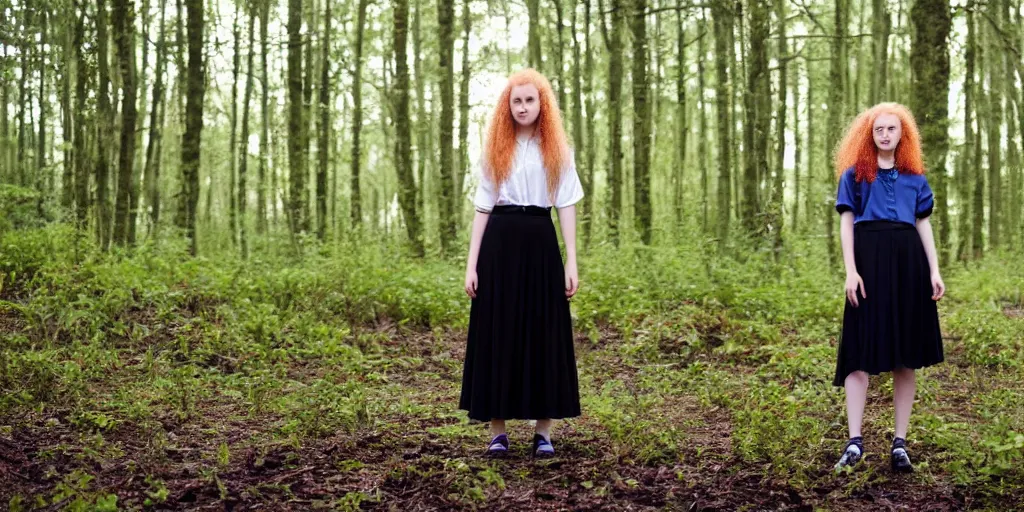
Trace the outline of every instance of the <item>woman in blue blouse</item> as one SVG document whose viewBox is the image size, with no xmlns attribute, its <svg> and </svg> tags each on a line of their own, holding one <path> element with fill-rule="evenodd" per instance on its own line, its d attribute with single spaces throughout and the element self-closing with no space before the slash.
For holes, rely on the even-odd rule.
<svg viewBox="0 0 1024 512">
<path fill-rule="evenodd" d="M 846 274 L 846 302 L 834 385 L 845 387 L 849 437 L 836 470 L 856 464 L 864 453 L 861 430 L 869 376 L 892 371 L 894 385 L 895 431 L 891 454 L 893 471 L 910 472 L 912 468 L 905 441 L 915 390 L 915 369 L 942 362 L 943 352 L 936 303 L 944 295 L 945 286 L 940 275 L 932 230 L 929 219 L 933 206 L 933 195 L 925 176 L 918 129 L 910 111 L 900 104 L 882 103 L 861 113 L 851 124 L 836 153 L 835 162 L 839 181 L 836 209 L 841 215 L 841 238 Z"/>
</svg>

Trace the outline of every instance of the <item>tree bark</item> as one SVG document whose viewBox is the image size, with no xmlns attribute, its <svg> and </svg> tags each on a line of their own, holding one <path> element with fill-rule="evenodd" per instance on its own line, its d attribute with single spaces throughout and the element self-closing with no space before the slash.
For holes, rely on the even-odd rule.
<svg viewBox="0 0 1024 512">
<path fill-rule="evenodd" d="M 581 175 L 585 192 L 583 208 L 583 223 L 584 245 L 589 246 L 593 226 L 597 217 L 597 213 L 594 207 L 594 197 L 596 193 L 595 180 L 596 150 L 595 146 L 596 110 L 593 88 L 594 68 L 593 54 L 594 50 L 591 39 L 591 0 L 582 0 L 584 7 L 584 42 L 586 46 L 586 56 L 585 60 L 587 72 L 583 87 L 583 91 L 586 98 L 586 115 L 585 160 L 585 167 Z"/>
<path fill-rule="evenodd" d="M 784 170 L 786 139 L 785 135 L 786 129 L 788 82 L 788 64 L 789 56 L 787 43 L 786 20 L 786 0 L 774 0 L 775 4 L 778 29 L 778 36 L 777 59 L 779 69 L 776 118 L 776 149 L 774 169 L 774 178 L 771 187 L 771 196 L 769 209 L 768 226 L 773 235 L 774 245 L 774 253 L 777 262 L 780 257 L 783 243 L 784 214 L 783 193 L 785 171 Z M 770 101 L 766 100 L 762 103 L 769 107 Z"/>
<path fill-rule="evenodd" d="M 469 91 L 470 83 L 470 61 L 469 57 L 470 49 L 471 19 L 470 6 L 471 0 L 463 0 L 462 20 L 463 36 L 462 63 L 459 104 L 460 116 L 458 133 L 459 147 L 459 161 L 455 176 L 454 198 L 456 202 L 455 212 L 461 211 L 458 207 L 464 196 L 464 180 L 469 171 L 469 161 L 468 138 L 470 119 Z"/>
<path fill-rule="evenodd" d="M 440 49 L 439 54 L 440 89 L 441 109 L 439 142 L 440 146 L 440 179 L 441 191 L 439 195 L 440 205 L 440 238 L 443 253 L 449 254 L 455 241 L 456 233 L 454 186 L 453 138 L 454 118 L 454 66 L 453 62 L 454 46 L 454 3 L 449 0 L 437 0 Z"/>
<path fill-rule="evenodd" d="M 529 20 L 528 33 L 528 65 L 531 67 L 543 72 L 543 68 L 541 52 L 540 19 L 539 6 L 540 0 L 526 0 Z M 439 5 L 439 17 L 440 15 L 440 2 Z"/>
<path fill-rule="evenodd" d="M 829 120 L 829 133 L 826 146 L 830 149 L 834 148 L 840 137 L 846 108 L 844 100 L 847 82 L 846 75 L 848 65 L 847 54 L 847 28 L 849 13 L 849 0 L 835 0 L 835 33 L 832 43 L 832 51 L 830 77 Z M 834 234 L 835 216 L 833 210 L 833 201 L 823 201 L 820 206 L 825 223 L 828 252 L 831 266 L 838 266 L 838 261 Z M 827 170 L 825 183 L 831 185 L 834 181 L 831 170 L 823 166 Z"/>
<path fill-rule="evenodd" d="M 750 236 L 756 237 L 765 233 L 766 227 L 760 199 L 761 175 L 767 167 L 767 143 L 770 119 L 770 93 L 766 46 L 768 34 L 769 12 L 766 4 L 767 0 L 750 0 L 750 26 L 751 36 L 750 55 L 748 61 L 747 86 L 744 94 L 747 120 L 744 126 L 744 148 L 749 150 L 745 151 L 743 184 L 742 217 L 744 227 Z"/>
<path fill-rule="evenodd" d="M 190 242 L 189 249 L 193 256 L 198 255 L 198 248 L 196 228 L 196 217 L 199 194 L 199 176 L 201 132 L 203 127 L 203 112 L 205 93 L 205 68 L 203 60 L 204 6 L 202 0 L 185 0 L 188 18 L 187 23 L 188 55 L 185 130 L 182 140 L 183 199 L 185 208 L 185 223 L 183 227 Z"/>
<path fill-rule="evenodd" d="M 646 28 L 646 0 L 632 0 L 631 27 L 633 46 L 632 80 L 633 96 L 634 202 L 635 223 L 643 244 L 650 245 L 652 236 L 652 209 L 650 193 L 651 178 L 649 169 L 651 122 L 648 103 L 649 89 L 647 73 L 648 56 Z"/>
<path fill-rule="evenodd" d="M 303 48 L 304 40 L 301 32 L 303 8 L 302 0 L 289 0 L 289 6 L 287 23 L 288 41 L 288 54 L 287 58 L 288 74 L 288 115 L 289 200 L 288 205 L 291 232 L 296 234 L 309 231 L 309 222 L 305 214 L 308 210 L 306 187 L 308 144 L 306 133 L 308 125 L 305 114 L 303 87 Z"/>
<path fill-rule="evenodd" d="M 608 177 L 608 188 L 611 194 L 611 203 L 608 209 L 609 219 L 609 237 L 617 247 L 619 243 L 619 225 L 622 207 L 623 170 L 622 165 L 622 113 L 621 109 L 622 67 L 622 34 L 626 7 L 621 0 L 611 0 L 611 19 L 612 27 L 610 35 L 605 25 L 603 1 L 599 0 L 598 3 L 601 20 L 602 35 L 609 53 L 609 83 L 608 102 L 610 110 L 609 119 L 610 146 L 608 159 L 610 166 Z"/>
<path fill-rule="evenodd" d="M 922 144 L 925 149 L 925 166 L 928 170 L 935 201 L 935 213 L 937 217 L 937 240 L 940 262 L 949 261 L 949 228 L 946 157 L 948 150 L 948 106 L 950 65 L 948 51 L 948 41 L 952 23 L 949 4 L 940 0 L 916 0 L 910 14 L 911 22 L 914 27 L 910 63 L 915 94 L 911 95 L 910 107 L 919 123 Z"/>
<path fill-rule="evenodd" d="M 684 191 L 683 186 L 685 176 L 686 160 L 686 154 L 689 126 L 687 120 L 687 102 L 685 72 L 686 59 L 685 48 L 685 32 L 682 20 L 682 0 L 677 0 L 676 5 L 677 54 L 676 93 L 676 120 L 677 146 L 675 156 L 677 162 L 672 177 L 674 201 L 675 221 L 677 226 L 681 226 L 683 222 Z"/>
<path fill-rule="evenodd" d="M 316 182 L 317 238 L 322 241 L 326 240 L 328 222 L 327 207 L 327 189 L 330 146 L 329 141 L 331 120 L 330 115 L 330 67 L 329 54 L 332 30 L 331 25 L 332 19 L 331 0 L 326 0 L 325 5 L 323 38 L 321 52 L 320 87 L 318 92 L 319 112 L 318 143 L 318 164 Z"/>
<path fill-rule="evenodd" d="M 156 50 L 155 78 L 152 92 L 153 104 L 150 114 L 149 139 L 146 154 L 144 176 L 150 212 L 150 233 L 156 233 L 160 214 L 160 173 L 162 138 L 163 131 L 160 114 L 164 107 L 164 71 L 166 55 L 165 22 L 166 0 L 160 0 L 160 30 Z"/>
<path fill-rule="evenodd" d="M 119 161 L 119 166 L 114 233 L 114 242 L 121 246 L 129 245 L 134 242 L 129 235 L 129 224 L 132 207 L 132 196 L 137 196 L 137 185 L 134 181 L 135 135 L 137 116 L 136 98 L 137 99 L 134 28 L 135 12 L 134 3 L 127 0 L 114 0 L 112 20 L 116 38 L 117 54 L 121 76 L 122 102 L 122 118 Z"/>
<path fill-rule="evenodd" d="M 268 22 L 270 11 L 270 0 L 262 0 L 257 4 L 260 10 L 261 82 L 261 128 L 257 194 L 257 220 L 256 227 L 257 233 L 261 235 L 267 233 L 267 203 L 268 199 L 267 190 L 267 168 L 270 155 L 270 113 L 269 96 L 268 43 L 269 37 Z"/>
<path fill-rule="evenodd" d="M 89 186 L 90 171 L 87 148 L 88 141 L 85 129 L 87 116 L 86 103 L 88 74 L 85 53 L 85 17 L 86 7 L 79 1 L 73 1 L 80 13 L 76 22 L 73 45 L 75 52 L 75 75 L 76 79 L 75 94 L 74 150 L 75 160 L 75 215 L 77 229 L 81 232 L 87 228 L 88 222 L 88 210 L 90 201 Z"/>
<path fill-rule="evenodd" d="M 249 256 L 247 212 L 248 188 L 248 143 L 250 131 L 251 104 L 255 71 L 254 67 L 256 6 L 250 4 L 248 14 L 249 19 L 248 30 L 248 45 L 246 69 L 247 69 L 244 95 L 243 94 L 241 132 L 238 144 L 238 172 L 237 195 L 238 231 L 239 245 L 243 259 Z"/>
<path fill-rule="evenodd" d="M 362 223 L 361 163 L 361 144 L 360 140 L 362 121 L 362 70 L 364 27 L 366 22 L 366 13 L 368 0 L 359 0 L 356 33 L 354 72 L 352 89 L 353 103 L 351 173 L 350 177 L 351 195 L 350 211 L 353 228 L 359 228 Z"/>
<path fill-rule="evenodd" d="M 98 218 L 97 235 L 100 247 L 105 251 L 109 247 L 111 228 L 110 224 L 109 185 L 109 171 L 108 158 L 111 145 L 110 136 L 113 126 L 113 112 L 110 104 L 109 91 L 110 82 L 108 65 L 107 30 L 107 13 L 106 0 L 97 0 L 96 30 L 97 34 L 96 56 L 99 75 L 97 104 L 96 139 L 98 145 L 95 170 L 97 214 Z"/>
<path fill-rule="evenodd" d="M 410 80 L 407 59 L 409 5 L 407 0 L 395 0 L 393 5 L 394 17 L 394 54 L 395 58 L 394 103 L 395 110 L 394 115 L 396 130 L 395 160 L 399 186 L 399 201 L 403 212 L 407 232 L 413 252 L 416 257 L 424 257 L 425 251 L 421 227 L 421 220 L 416 199 L 416 186 L 413 174 L 411 147 L 412 132 L 409 117 Z M 467 0 L 462 13 L 468 18 L 469 12 Z M 464 25 L 468 31 L 468 20 Z M 466 59 L 463 65 L 469 65 Z"/>
<path fill-rule="evenodd" d="M 732 24 L 730 10 L 725 0 L 718 0 L 712 4 L 712 11 L 715 45 L 716 87 L 716 107 L 719 159 L 719 173 L 717 195 L 717 235 L 719 244 L 724 245 L 728 237 L 731 211 L 731 170 L 732 166 L 731 113 L 732 88 L 730 78 L 730 62 L 725 57 L 731 54 L 728 49 Z"/>
<path fill-rule="evenodd" d="M 873 68 L 870 95 L 872 105 L 882 101 L 882 97 L 887 88 L 889 39 L 892 23 L 886 0 L 872 0 L 872 40 Z"/>
</svg>

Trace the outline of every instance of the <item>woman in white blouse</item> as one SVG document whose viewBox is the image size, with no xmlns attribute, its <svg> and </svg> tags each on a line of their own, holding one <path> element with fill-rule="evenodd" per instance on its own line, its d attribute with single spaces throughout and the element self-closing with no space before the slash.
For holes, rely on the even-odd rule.
<svg viewBox="0 0 1024 512">
<path fill-rule="evenodd" d="M 488 456 L 505 456 L 510 449 L 504 421 L 510 419 L 537 420 L 531 455 L 545 458 L 555 454 L 551 439 L 552 420 L 580 415 L 580 406 L 569 301 L 579 288 L 576 254 L 575 204 L 584 196 L 552 88 L 546 78 L 530 68 L 511 75 L 494 112 L 481 162 L 464 289 L 472 301 L 460 406 L 474 420 L 489 421 L 492 437 L 486 452 Z M 551 207 L 556 207 L 567 259 L 563 263 L 550 213 Z"/>
</svg>

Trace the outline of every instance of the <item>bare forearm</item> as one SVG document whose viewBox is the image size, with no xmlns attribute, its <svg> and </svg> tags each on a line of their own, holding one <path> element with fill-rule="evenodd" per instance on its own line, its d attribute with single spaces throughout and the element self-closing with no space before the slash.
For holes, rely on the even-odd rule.
<svg viewBox="0 0 1024 512">
<path fill-rule="evenodd" d="M 489 219 L 490 214 L 477 211 L 474 216 L 472 227 L 470 242 L 469 252 L 467 260 L 467 269 L 475 269 L 477 265 L 481 241 Z"/>
<path fill-rule="evenodd" d="M 575 205 L 557 209 L 558 213 L 560 227 L 563 239 L 566 249 L 566 257 L 568 261 L 576 262 L 576 220 Z"/>
<path fill-rule="evenodd" d="M 927 257 L 931 274 L 935 275 L 939 275 L 939 268 L 937 258 L 937 253 L 934 240 L 933 231 L 928 217 L 917 220 L 916 227 L 918 232 Z"/>
<path fill-rule="evenodd" d="M 854 214 L 851 212 L 845 212 L 841 214 L 841 230 L 840 228 L 841 242 L 844 262 L 847 274 L 856 274 L 857 270 L 854 253 Z"/>
</svg>

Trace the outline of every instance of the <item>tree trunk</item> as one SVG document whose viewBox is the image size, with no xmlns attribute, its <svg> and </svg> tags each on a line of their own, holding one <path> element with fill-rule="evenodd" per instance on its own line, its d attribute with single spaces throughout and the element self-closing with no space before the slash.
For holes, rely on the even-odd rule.
<svg viewBox="0 0 1024 512">
<path fill-rule="evenodd" d="M 454 46 L 454 3 L 448 0 L 438 0 L 437 8 L 438 12 L 440 51 L 439 50 L 441 111 L 440 126 L 440 179 L 441 191 L 439 195 L 440 205 L 440 238 L 443 253 L 450 254 L 456 235 L 453 170 L 454 85 L 454 66 L 453 62 Z M 531 23 L 531 31 L 535 29 Z"/>
<path fill-rule="evenodd" d="M 74 133 L 75 125 L 72 112 L 71 85 L 72 80 L 75 50 L 74 43 L 74 34 L 76 23 L 75 5 L 73 2 L 65 12 L 64 24 L 61 80 L 62 140 L 64 149 L 63 170 L 61 196 L 61 207 L 67 211 L 73 211 L 74 205 Z M 7 96 L 7 80 L 0 87 L 0 117 L 0 127 L 0 163 L 0 180 L 5 176 L 6 152 Z M 2 11 L 0 8 L 0 26 L 4 23 Z M 2 49 L 4 55 L 7 50 Z"/>
<path fill-rule="evenodd" d="M 882 101 L 882 97 L 887 88 L 889 38 L 892 24 L 891 15 L 887 7 L 887 0 L 872 0 L 872 42 L 873 64 L 870 98 L 872 105 Z"/>
<path fill-rule="evenodd" d="M 227 192 L 229 207 L 229 227 L 232 245 L 237 246 L 239 241 L 238 224 L 238 210 L 237 197 L 235 193 L 237 189 L 238 159 L 241 155 L 236 156 L 236 149 L 238 145 L 237 127 L 238 123 L 238 81 L 241 64 L 241 28 L 239 24 L 239 20 L 241 9 L 240 5 L 234 5 L 234 16 L 232 26 L 233 45 L 232 50 L 232 68 L 231 101 L 229 116 L 229 183 Z"/>
<path fill-rule="evenodd" d="M 464 185 L 465 177 L 469 172 L 469 161 L 468 138 L 470 119 L 469 91 L 470 83 L 470 61 L 469 57 L 470 49 L 471 20 L 470 5 L 471 0 L 463 0 L 462 25 L 464 35 L 463 42 L 461 79 L 459 104 L 460 116 L 458 136 L 459 144 L 459 160 L 455 178 L 454 198 L 457 202 L 454 211 L 459 212 L 458 204 L 464 199 Z"/>
<path fill-rule="evenodd" d="M 421 226 L 421 220 L 416 201 L 416 187 L 412 167 L 411 140 L 412 136 L 409 118 L 409 108 L 410 80 L 407 59 L 409 8 L 408 0 L 395 0 L 393 5 L 394 15 L 394 29 L 395 75 L 394 86 L 395 110 L 394 115 L 396 130 L 395 160 L 399 186 L 399 201 L 404 215 L 407 232 L 414 254 L 418 257 L 423 257 L 425 252 Z M 462 14 L 468 18 L 469 12 L 467 0 Z M 469 22 L 464 20 L 464 26 L 468 34 Z M 464 65 L 468 66 L 468 59 L 464 59 Z M 464 50 L 468 53 L 468 47 Z"/>
<path fill-rule="evenodd" d="M 701 173 L 701 224 L 702 232 L 706 234 L 709 230 L 709 170 L 711 164 L 708 157 L 708 140 L 711 135 L 708 128 L 708 110 L 706 100 L 706 82 L 704 62 L 707 57 L 706 35 L 708 30 L 707 26 L 708 12 L 706 8 L 701 7 L 701 16 L 698 27 L 698 56 L 697 60 L 698 90 L 695 106 L 700 111 L 699 130 L 700 134 L 697 139 L 698 163 Z"/>
<path fill-rule="evenodd" d="M 795 86 L 793 89 L 793 108 L 792 112 L 793 118 L 794 144 L 794 160 L 795 164 L 794 173 L 794 196 L 793 209 L 791 219 L 791 229 L 794 233 L 798 231 L 799 222 L 801 195 L 801 174 L 805 166 L 804 162 L 803 145 L 801 138 L 799 109 L 800 105 L 800 72 L 799 61 L 794 60 L 795 68 Z"/>
<path fill-rule="evenodd" d="M 770 93 L 766 44 L 768 35 L 769 11 L 766 0 L 751 0 L 749 13 L 751 34 L 750 55 L 748 60 L 747 87 L 744 95 L 747 114 L 747 120 L 744 126 L 744 147 L 746 151 L 743 181 L 742 218 L 744 227 L 750 236 L 764 235 L 766 228 L 760 198 L 761 176 L 767 168 L 767 143 L 770 119 Z"/>
<path fill-rule="evenodd" d="M 805 185 L 805 209 L 806 223 L 809 229 L 816 224 L 814 211 L 816 211 L 817 201 L 815 194 L 818 189 L 816 175 L 811 171 L 819 168 L 815 152 L 817 145 L 815 125 L 815 114 L 820 107 L 815 101 L 815 83 L 811 59 L 805 59 L 807 72 L 807 133 L 807 177 Z M 831 171 L 827 180 L 823 182 L 827 185 L 826 190 L 830 190 L 834 181 Z M 830 165 L 824 165 L 824 169 L 831 169 Z"/>
<path fill-rule="evenodd" d="M 938 226 L 936 244 L 939 249 L 939 262 L 947 262 L 949 255 L 949 229 L 946 157 L 948 150 L 948 104 L 950 67 L 948 49 L 948 41 L 952 23 L 949 5 L 941 0 L 916 0 L 910 14 L 911 21 L 914 26 L 912 48 L 910 60 L 915 94 L 911 95 L 910 107 L 919 123 L 922 145 L 926 148 L 925 161 L 935 198 L 935 212 Z"/>
<path fill-rule="evenodd" d="M 97 0 L 97 15 L 96 22 L 97 38 L 96 55 L 99 74 L 96 128 L 96 138 L 98 146 L 95 172 L 96 176 L 96 196 L 98 221 L 97 230 L 99 244 L 103 251 L 108 249 L 111 235 L 109 193 L 109 169 L 108 162 L 109 150 L 112 141 L 111 133 L 113 129 L 113 112 L 110 104 L 109 91 L 110 81 L 108 64 L 107 31 L 107 13 L 106 0 Z"/>
<path fill-rule="evenodd" d="M 996 249 L 1002 244 L 1001 229 L 1002 205 L 1001 196 L 1002 186 L 1001 173 L 1002 169 L 1001 150 L 1003 115 L 1003 77 L 1000 72 L 1001 64 L 998 53 L 1004 51 L 999 44 L 998 26 L 993 26 L 1001 17 L 998 12 L 998 2 L 988 4 L 988 24 L 987 37 L 990 58 L 987 66 L 989 87 L 987 93 L 989 115 L 985 118 L 986 124 L 988 164 L 989 232 L 989 243 L 991 248 Z"/>
<path fill-rule="evenodd" d="M 417 207 L 425 219 L 429 218 L 427 211 L 426 195 L 426 186 L 428 174 L 428 163 L 432 154 L 428 149 L 430 142 L 430 115 L 427 111 L 425 103 L 425 87 L 426 80 L 424 76 L 422 53 L 422 34 L 421 25 L 423 5 L 423 0 L 415 0 L 415 11 L 413 25 L 414 72 L 415 78 L 417 106 L 417 124 L 416 129 L 417 141 L 416 145 L 417 157 L 417 164 L 415 173 L 417 181 Z"/>
<path fill-rule="evenodd" d="M 591 177 L 585 168 L 586 154 L 584 143 L 583 106 L 583 85 L 581 63 L 581 43 L 576 36 L 578 32 L 577 6 L 574 1 L 571 7 L 570 24 L 570 34 L 572 34 L 573 54 L 572 70 L 573 76 L 572 131 L 574 151 L 574 163 L 580 176 L 584 192 L 584 198 L 592 194 L 592 186 Z M 589 223 L 590 211 L 585 207 L 581 217 L 584 223 Z M 585 33 L 589 35 L 589 24 L 583 28 Z"/>
<path fill-rule="evenodd" d="M 646 0 L 632 0 L 631 27 L 633 46 L 632 80 L 633 96 L 634 203 L 635 224 L 643 243 L 649 246 L 652 235 L 652 208 L 650 194 L 650 184 L 651 178 L 649 169 L 651 121 L 648 103 L 649 88 L 647 73 L 648 56 L 646 28 Z"/>
<path fill-rule="evenodd" d="M 7 181 L 12 173 L 9 157 L 10 159 L 9 139 L 10 135 L 9 114 L 8 108 L 9 102 L 9 80 L 4 79 L 0 84 L 0 181 Z M 9 57 L 6 44 L 0 44 L 0 62 L 4 66 L 0 71 L 6 74 L 6 70 Z M 7 26 L 6 9 L 0 8 L 0 26 Z M 66 206 L 70 205 L 70 195 L 65 191 L 65 198 Z"/>
<path fill-rule="evenodd" d="M 202 60 L 204 35 L 204 6 L 202 0 L 185 0 L 188 18 L 187 22 L 188 56 L 185 129 L 182 139 L 182 153 L 181 160 L 183 179 L 183 198 L 185 209 L 185 223 L 183 227 L 190 242 L 190 253 L 194 256 L 198 254 L 196 226 L 196 215 L 199 196 L 199 176 L 201 132 L 203 127 L 203 112 L 205 92 L 205 68 Z"/>
<path fill-rule="evenodd" d="M 601 21 L 602 35 L 609 53 L 609 82 L 608 103 L 610 107 L 609 120 L 610 146 L 608 158 L 610 166 L 608 177 L 608 188 L 611 194 L 611 203 L 608 208 L 609 218 L 609 236 L 615 245 L 619 245 L 619 224 L 622 207 L 622 190 L 623 186 L 622 167 L 622 113 L 621 109 L 622 67 L 622 36 L 626 5 L 620 0 L 611 0 L 611 16 L 612 28 L 610 36 L 605 25 L 603 1 L 599 0 L 598 4 Z"/>
<path fill-rule="evenodd" d="M 32 0 L 26 0 L 22 6 L 22 19 L 21 26 L 26 31 L 21 37 L 20 45 L 21 61 L 20 68 L 18 108 L 18 120 L 17 157 L 16 162 L 18 178 L 17 182 L 21 186 L 29 186 L 29 167 L 26 154 L 26 139 L 29 129 L 26 125 L 25 114 L 32 108 L 27 77 L 30 73 L 29 60 L 29 55 L 34 53 L 34 38 L 29 35 L 34 35 L 33 20 L 35 9 Z"/>
<path fill-rule="evenodd" d="M 557 84 L 556 92 L 560 109 L 566 109 L 568 104 L 567 102 L 566 87 L 564 75 L 564 50 L 565 46 L 564 35 L 564 17 L 562 0 L 552 0 L 555 10 L 555 15 L 557 40 L 557 44 L 555 48 L 555 66 L 554 80 Z"/>
<path fill-rule="evenodd" d="M 160 210 L 160 188 L 159 183 L 160 177 L 162 126 L 160 113 L 164 107 L 164 70 L 166 55 L 165 22 L 166 0 L 160 0 L 160 31 L 156 51 L 156 75 L 153 87 L 153 105 L 150 114 L 149 139 L 146 151 L 145 168 L 145 181 L 150 211 L 150 227 L 151 233 L 155 233 L 158 226 Z"/>
<path fill-rule="evenodd" d="M 675 169 L 672 175 L 675 217 L 676 226 L 681 226 L 683 222 L 684 190 L 683 186 L 685 177 L 686 157 L 686 152 L 689 127 L 687 120 L 687 103 L 685 73 L 686 60 L 685 49 L 685 32 L 682 20 L 682 0 L 677 0 L 676 5 L 677 55 L 676 92 L 677 92 L 676 119 L 677 146 L 675 155 L 676 161 Z M 699 59 L 704 57 L 699 55 Z"/>
<path fill-rule="evenodd" d="M 725 0 L 718 0 L 712 4 L 715 45 L 716 87 L 716 108 L 719 158 L 719 173 L 717 195 L 717 235 L 719 243 L 724 246 L 729 233 L 731 207 L 731 170 L 732 166 L 731 111 L 732 86 L 730 80 L 730 63 L 725 57 L 731 54 L 728 49 L 732 24 L 730 10 Z"/>
<path fill-rule="evenodd" d="M 40 42 L 38 47 L 39 51 L 39 108 L 38 131 L 36 162 L 36 177 L 34 186 L 40 193 L 38 205 L 42 205 L 42 198 L 50 193 L 45 187 L 46 182 L 51 180 L 46 179 L 47 172 L 46 167 L 46 131 L 48 95 L 46 89 L 46 79 L 47 71 L 45 50 L 48 46 L 48 16 L 47 9 L 44 5 L 40 10 Z"/>
<path fill-rule="evenodd" d="M 270 133 L 269 96 L 268 43 L 269 37 L 268 22 L 270 11 L 270 0 L 262 0 L 258 6 L 260 13 L 260 26 L 261 64 L 260 68 L 261 76 L 261 128 L 257 194 L 257 218 L 256 229 L 258 234 L 262 235 L 267 232 L 267 203 L 268 199 L 267 188 L 267 167 L 270 156 L 269 145 Z"/>
<path fill-rule="evenodd" d="M 324 28 L 321 52 L 321 60 L 319 98 L 318 157 L 318 165 L 316 181 L 317 236 L 319 240 L 324 241 L 326 237 L 328 221 L 327 210 L 327 188 L 329 157 L 330 105 L 330 67 L 329 58 L 331 27 L 331 0 L 326 0 L 324 18 Z"/>
<path fill-rule="evenodd" d="M 970 191 L 970 174 L 968 170 L 973 164 L 973 154 L 976 150 L 975 144 L 973 112 L 974 82 L 976 52 L 975 49 L 974 4 L 973 0 L 967 4 L 967 37 L 965 51 L 964 100 L 964 143 L 958 159 L 957 180 L 958 203 L 963 206 L 958 211 L 958 241 L 956 259 L 963 261 L 970 257 L 972 244 L 971 221 L 973 208 Z"/>
<path fill-rule="evenodd" d="M 528 65 L 531 67 L 543 72 L 543 67 L 541 53 L 540 19 L 539 6 L 540 0 L 526 0 L 528 15 Z M 439 3 L 439 16 L 441 16 L 440 9 L 441 3 Z M 442 24 L 442 30 L 444 30 L 443 23 Z"/>
<path fill-rule="evenodd" d="M 847 27 L 849 12 L 849 0 L 835 0 L 835 21 L 836 33 L 832 42 L 832 51 L 830 77 L 829 120 L 829 133 L 826 147 L 831 151 L 841 137 L 845 111 L 846 71 L 849 64 L 847 58 Z M 826 237 L 831 267 L 837 266 L 839 262 L 837 255 L 834 233 L 835 217 L 833 210 L 833 203 L 831 199 L 822 202 L 821 207 L 822 214 L 825 219 Z M 827 170 L 825 183 L 830 184 L 834 183 L 833 174 L 828 167 L 822 166 Z"/>
<path fill-rule="evenodd" d="M 308 147 L 306 136 L 307 121 L 305 117 L 305 108 L 303 104 L 303 37 L 301 32 L 303 11 L 302 0 L 289 0 L 289 7 L 287 23 L 288 41 L 288 54 L 287 58 L 288 74 L 288 107 L 289 111 L 288 124 L 289 196 L 288 206 L 291 232 L 296 234 L 310 230 L 308 220 L 304 214 L 309 208 L 305 202 L 306 194 L 306 162 Z"/>
<path fill-rule="evenodd" d="M 581 175 L 585 192 L 583 208 L 583 223 L 584 245 L 589 246 L 593 226 L 597 217 L 594 205 L 594 195 L 596 194 L 595 179 L 596 151 L 595 145 L 596 113 L 595 99 L 593 94 L 594 64 L 593 58 L 594 50 L 590 37 L 591 31 L 591 0 L 582 0 L 584 7 L 584 41 L 586 45 L 586 78 L 583 85 L 586 98 L 586 117 L 587 131 L 585 139 L 585 168 Z"/>
<path fill-rule="evenodd" d="M 984 253 L 984 239 L 983 235 L 984 221 L 984 192 L 985 174 L 982 168 L 981 125 L 980 108 L 968 96 L 967 103 L 977 111 L 978 125 L 974 133 L 972 153 L 973 159 L 971 166 L 974 172 L 972 206 L 972 250 L 974 259 L 980 259 Z M 968 15 L 967 70 L 973 92 L 977 93 L 981 92 L 982 84 L 974 82 L 974 67 L 972 63 L 978 68 L 978 75 L 983 76 L 984 71 L 983 52 L 977 41 L 977 27 L 974 20 L 977 3 L 973 0 L 969 0 L 967 11 Z"/>
<path fill-rule="evenodd" d="M 237 195 L 238 229 L 239 246 L 242 258 L 248 258 L 249 252 L 247 233 L 248 166 L 249 157 L 248 150 L 248 143 L 250 132 L 251 102 L 253 91 L 255 40 L 255 30 L 256 6 L 249 6 L 248 45 L 246 68 L 247 72 L 242 107 L 241 133 L 238 142 L 238 172 Z"/>
<path fill-rule="evenodd" d="M 88 74 L 84 47 L 85 43 L 85 17 L 86 7 L 77 1 L 74 2 L 80 12 L 75 27 L 73 46 L 75 53 L 76 78 L 75 97 L 74 149 L 75 167 L 75 215 L 77 229 L 81 232 L 87 228 L 90 197 L 89 192 L 89 183 L 90 171 L 87 151 L 88 143 L 85 128 L 87 116 L 86 103 Z"/>
<path fill-rule="evenodd" d="M 360 141 L 362 121 L 362 67 L 364 30 L 368 0 L 359 0 L 358 11 L 358 20 L 356 30 L 355 59 L 352 91 L 353 103 L 351 173 L 351 198 L 350 209 L 353 228 L 359 228 L 362 223 L 361 164 L 361 145 Z"/>
<path fill-rule="evenodd" d="M 122 100 L 122 123 L 120 137 L 118 179 L 114 233 L 114 242 L 121 246 L 129 245 L 129 226 L 132 190 L 137 190 L 137 186 L 134 182 L 135 132 L 137 117 L 137 98 L 134 29 L 135 13 L 134 3 L 127 0 L 114 0 L 112 20 L 115 34 L 115 41 L 121 76 Z"/>
<path fill-rule="evenodd" d="M 778 89 L 777 93 L 778 101 L 776 113 L 776 137 L 777 141 L 774 170 L 774 179 L 772 184 L 768 223 L 770 229 L 774 236 L 774 253 L 777 262 L 781 255 L 783 240 L 782 235 L 784 224 L 784 198 L 783 191 L 785 174 L 784 170 L 786 139 L 786 127 L 788 83 L 788 63 L 789 57 L 786 36 L 786 0 L 774 0 L 778 27 L 778 40 L 777 59 L 779 68 Z M 766 107 L 770 106 L 770 100 L 766 99 L 762 104 Z M 767 35 L 767 22 L 765 24 L 765 35 Z"/>
</svg>

